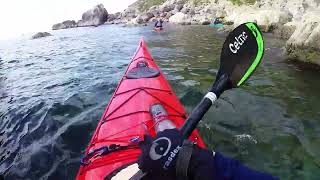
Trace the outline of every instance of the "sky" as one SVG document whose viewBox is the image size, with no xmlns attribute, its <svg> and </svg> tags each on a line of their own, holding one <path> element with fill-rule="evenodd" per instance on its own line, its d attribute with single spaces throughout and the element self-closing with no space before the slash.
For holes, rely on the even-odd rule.
<svg viewBox="0 0 320 180">
<path fill-rule="evenodd" d="M 90 9 L 96 5 L 102 3 L 105 7 L 109 13 L 113 13 L 121 11 L 128 7 L 131 4 L 137 0 L 0 0 L 0 39 L 7 39 L 20 36 L 23 34 L 34 33 L 41 31 L 50 31 L 53 24 L 61 22 L 65 20 L 77 20 L 81 19 L 82 13 Z"/>
</svg>

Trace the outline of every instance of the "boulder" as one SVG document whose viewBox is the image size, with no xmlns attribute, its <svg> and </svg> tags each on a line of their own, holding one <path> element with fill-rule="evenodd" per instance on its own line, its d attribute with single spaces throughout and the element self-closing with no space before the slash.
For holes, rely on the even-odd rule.
<svg viewBox="0 0 320 180">
<path fill-rule="evenodd" d="M 141 18 L 143 17 L 139 15 L 135 18 L 131 19 L 131 21 L 127 21 L 129 22 L 126 24 L 134 25 L 143 24 L 144 22 L 143 18 Z"/>
<path fill-rule="evenodd" d="M 183 8 L 183 4 L 177 4 L 174 9 L 178 11 L 178 12 Z"/>
<path fill-rule="evenodd" d="M 166 12 L 163 13 L 162 14 L 161 12 L 160 17 L 165 18 L 166 17 L 168 13 Z"/>
<path fill-rule="evenodd" d="M 182 24 L 186 25 L 191 24 L 191 17 L 188 15 L 181 12 L 179 12 L 169 18 L 169 22 L 178 24 Z"/>
<path fill-rule="evenodd" d="M 175 9 L 170 12 L 173 14 L 175 14 L 179 12 L 179 10 Z"/>
<path fill-rule="evenodd" d="M 107 22 L 111 22 L 115 20 L 116 18 L 117 20 L 117 16 L 114 14 L 108 14 L 108 17 Z"/>
<path fill-rule="evenodd" d="M 261 30 L 265 32 L 269 32 L 270 28 L 273 24 L 284 24 L 290 21 L 291 21 L 292 17 L 289 12 L 285 11 L 268 10 L 264 9 L 263 10 L 250 7 L 241 6 L 241 7 L 232 10 L 225 19 L 227 20 L 225 21 L 230 21 L 234 22 L 235 26 L 239 25 L 243 23 L 251 21 L 251 22 L 255 22 L 262 28 Z"/>
<path fill-rule="evenodd" d="M 189 11 L 191 9 L 185 6 L 179 11 L 182 13 L 187 14 Z"/>
<path fill-rule="evenodd" d="M 118 12 L 114 14 L 118 20 L 119 18 L 120 20 L 121 14 L 121 12 Z"/>
<path fill-rule="evenodd" d="M 201 14 L 194 14 L 196 15 L 192 16 L 192 24 L 207 25 L 211 23 L 214 18 L 214 15 L 212 14 L 205 14 L 199 15 Z"/>
<path fill-rule="evenodd" d="M 191 7 L 188 12 L 188 14 L 192 16 L 195 15 L 195 8 L 193 7 Z"/>
<path fill-rule="evenodd" d="M 160 12 L 169 12 L 175 9 L 177 5 L 180 5 L 184 3 L 183 1 L 179 0 L 169 0 L 165 1 L 162 5 L 159 6 Z"/>
<path fill-rule="evenodd" d="M 168 12 L 165 17 L 165 19 L 169 19 L 173 14 L 172 12 Z"/>
<path fill-rule="evenodd" d="M 133 8 L 128 8 L 122 12 L 120 18 L 127 19 L 131 19 L 137 17 L 137 13 L 135 9 Z"/>
<path fill-rule="evenodd" d="M 175 13 L 181 12 L 179 11 L 183 8 L 183 4 L 177 4 L 176 6 L 175 4 L 175 8 L 170 12 L 173 14 L 177 14 Z"/>
<path fill-rule="evenodd" d="M 305 13 L 315 10 L 319 10 L 319 6 L 320 4 L 318 0 L 276 0 L 278 1 L 272 0 L 260 0 L 258 1 L 257 2 L 257 6 L 264 9 L 271 9 L 279 11 L 289 11 L 290 14 L 292 14 L 293 20 L 296 21 L 301 21 L 302 17 L 306 14 Z"/>
<path fill-rule="evenodd" d="M 160 12 L 164 13 L 167 12 L 168 12 L 174 9 L 175 7 L 175 5 L 173 4 L 165 4 L 159 7 Z"/>
<path fill-rule="evenodd" d="M 212 5 L 213 4 L 208 4 L 210 5 L 205 6 L 200 10 L 200 14 L 215 14 L 216 10 L 217 12 L 217 7 Z M 219 7 L 218 9 L 220 9 Z"/>
<path fill-rule="evenodd" d="M 225 10 L 220 9 L 216 11 L 215 16 L 221 18 L 223 18 L 227 16 L 227 14 Z"/>
<path fill-rule="evenodd" d="M 108 25 L 115 24 L 115 22 L 113 21 L 108 21 L 103 24 Z"/>
<path fill-rule="evenodd" d="M 150 12 L 145 12 L 147 13 L 142 14 L 142 16 L 141 16 L 144 22 L 148 22 L 150 19 L 154 17 L 154 14 Z"/>
<path fill-rule="evenodd" d="M 154 17 L 158 17 L 160 15 L 160 11 L 159 6 L 152 6 L 148 11 L 148 12 L 153 14 Z"/>
<path fill-rule="evenodd" d="M 158 19 L 154 17 L 150 19 L 149 22 L 156 22 L 157 20 Z"/>
<path fill-rule="evenodd" d="M 87 12 L 83 13 L 82 18 L 78 23 L 77 25 L 80 27 L 87 26 L 98 26 L 105 23 L 107 21 L 108 17 L 108 13 L 107 11 L 102 4 L 100 4 L 89 10 Z"/>
<path fill-rule="evenodd" d="M 52 27 L 52 30 L 65 29 L 69 28 L 73 28 L 77 27 L 77 23 L 73 20 L 69 20 L 65 21 L 61 23 L 54 24 Z"/>
<path fill-rule="evenodd" d="M 296 29 L 296 27 L 295 23 L 290 22 L 283 25 L 281 24 L 276 24 L 272 26 L 272 31 L 274 35 L 282 39 L 287 40 L 289 39 Z"/>
<path fill-rule="evenodd" d="M 292 35 L 289 39 L 286 44 L 286 52 L 289 58 L 296 59 L 304 62 L 308 62 L 320 65 L 320 21 L 319 14 L 317 13 L 308 13 L 304 15 L 302 23 L 301 21 Z"/>
<path fill-rule="evenodd" d="M 209 25 L 211 23 L 210 19 L 206 18 L 202 18 L 204 19 L 201 19 L 200 24 L 203 25 Z"/>
<path fill-rule="evenodd" d="M 32 36 L 32 39 L 36 39 L 45 37 L 49 36 L 53 36 L 49 33 L 47 32 L 39 32 Z"/>
<path fill-rule="evenodd" d="M 118 12 L 114 14 L 108 14 L 108 18 L 107 22 L 109 22 L 117 20 L 121 18 L 121 14 L 122 13 Z"/>
</svg>

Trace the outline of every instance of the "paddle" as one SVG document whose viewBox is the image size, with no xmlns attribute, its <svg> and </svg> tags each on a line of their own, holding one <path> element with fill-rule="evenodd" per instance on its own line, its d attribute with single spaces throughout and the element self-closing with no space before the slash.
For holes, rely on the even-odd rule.
<svg viewBox="0 0 320 180">
<path fill-rule="evenodd" d="M 196 107 L 190 115 L 186 120 L 180 130 L 185 138 L 188 138 L 197 125 L 204 115 L 209 109 L 216 99 L 226 90 L 238 87 L 242 85 L 252 74 L 259 64 L 263 56 L 264 50 L 264 44 L 261 32 L 256 24 L 249 22 L 250 23 L 241 24 L 231 32 L 229 34 L 224 43 L 221 54 L 220 61 L 220 67 L 215 81 L 212 87 L 202 100 Z M 132 180 L 142 179 L 146 174 L 139 170 L 134 176 L 129 179 Z"/>
<path fill-rule="evenodd" d="M 225 41 L 221 52 L 220 63 L 220 67 L 215 81 L 209 92 L 205 96 L 192 112 L 183 125 L 180 130 L 185 138 L 188 138 L 197 125 L 204 115 L 209 109 L 213 103 L 217 100 L 224 91 L 230 89 L 238 87 L 242 85 L 253 73 L 259 64 L 263 56 L 264 50 L 264 44 L 261 32 L 256 24 L 249 22 L 240 25 L 231 32 L 229 34 Z"/>
</svg>

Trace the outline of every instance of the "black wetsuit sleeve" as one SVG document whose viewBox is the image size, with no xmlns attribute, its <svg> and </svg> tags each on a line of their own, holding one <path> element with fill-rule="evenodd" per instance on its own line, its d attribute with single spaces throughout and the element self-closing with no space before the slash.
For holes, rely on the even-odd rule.
<svg viewBox="0 0 320 180">
<path fill-rule="evenodd" d="M 240 162 L 233 159 L 222 156 L 222 154 L 216 152 L 214 158 L 211 151 L 208 151 L 201 153 L 200 157 L 191 157 L 197 160 L 191 160 L 198 163 L 190 167 L 189 172 L 192 171 L 190 175 L 192 179 L 211 180 L 256 180 L 254 179 L 263 180 L 277 180 L 279 179 L 269 174 L 256 171 L 249 168 L 240 163 Z"/>
</svg>

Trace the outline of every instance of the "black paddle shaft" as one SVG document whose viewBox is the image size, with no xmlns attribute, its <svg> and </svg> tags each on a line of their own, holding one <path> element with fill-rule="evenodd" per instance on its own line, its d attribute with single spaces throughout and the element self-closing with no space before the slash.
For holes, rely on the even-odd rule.
<svg viewBox="0 0 320 180">
<path fill-rule="evenodd" d="M 180 129 L 180 133 L 181 132 L 183 137 L 186 139 L 190 136 L 192 132 L 196 127 L 206 113 L 210 108 L 212 105 L 213 101 L 206 97 L 205 96 L 192 112 L 188 118 L 185 121 L 183 125 Z M 210 91 L 214 93 L 215 94 L 217 98 L 221 95 L 224 90 L 228 89 L 229 85 L 229 79 L 227 75 L 221 73 L 223 75 L 219 76 L 220 72 L 219 74 L 218 72 L 218 78 L 213 85 Z"/>
<path fill-rule="evenodd" d="M 211 100 L 210 100 L 207 98 L 203 98 L 201 101 L 192 112 L 183 125 L 180 130 L 184 138 L 186 139 L 190 136 L 192 132 L 197 126 L 197 125 L 201 119 L 202 119 L 205 114 L 210 108 L 212 104 Z"/>
</svg>

